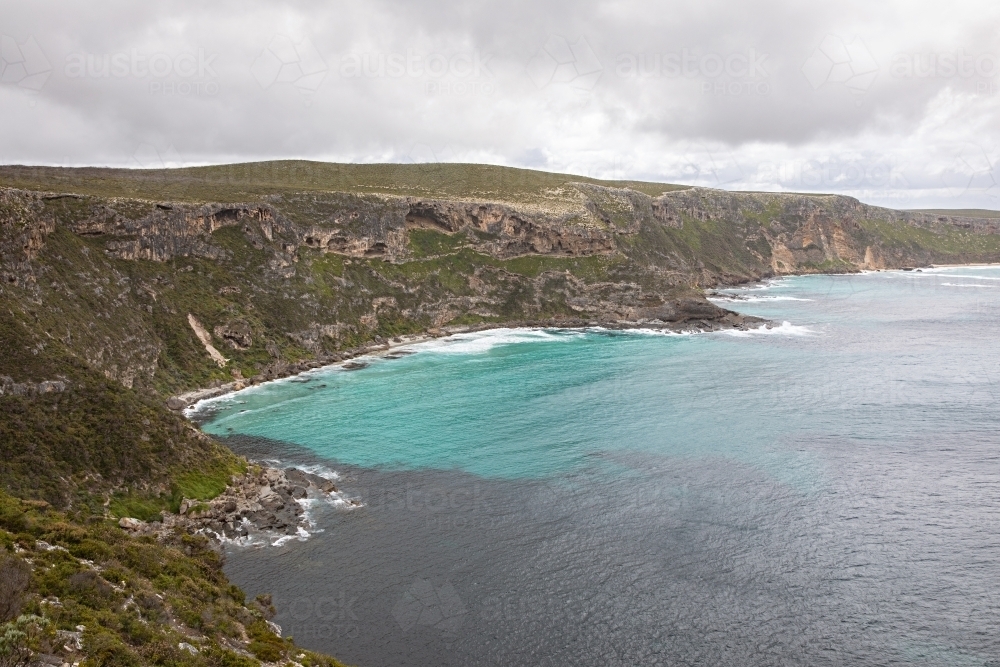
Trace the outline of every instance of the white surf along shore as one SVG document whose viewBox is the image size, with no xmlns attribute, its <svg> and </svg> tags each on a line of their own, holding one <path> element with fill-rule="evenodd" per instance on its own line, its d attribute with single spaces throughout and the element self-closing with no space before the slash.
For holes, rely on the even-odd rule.
<svg viewBox="0 0 1000 667">
<path fill-rule="evenodd" d="M 634 335 L 676 337 L 699 335 L 724 335 L 742 337 L 761 335 L 808 335 L 814 332 L 810 328 L 785 321 L 779 323 L 765 323 L 756 328 L 706 331 L 695 329 L 677 331 L 648 328 L 611 329 L 599 326 L 579 328 L 537 327 L 501 327 L 450 334 L 444 337 L 424 336 L 410 336 L 405 340 L 395 339 L 382 349 L 348 359 L 310 369 L 291 375 L 241 387 L 230 384 L 209 390 L 199 390 L 213 393 L 202 398 L 198 398 L 182 411 L 188 418 L 195 419 L 218 403 L 232 401 L 242 394 L 249 393 L 264 387 L 296 382 L 302 379 L 325 374 L 338 369 L 346 371 L 359 370 L 375 362 L 421 353 L 454 354 L 482 354 L 498 346 L 530 342 L 570 340 L 591 333 L 614 333 L 618 335 Z"/>
</svg>

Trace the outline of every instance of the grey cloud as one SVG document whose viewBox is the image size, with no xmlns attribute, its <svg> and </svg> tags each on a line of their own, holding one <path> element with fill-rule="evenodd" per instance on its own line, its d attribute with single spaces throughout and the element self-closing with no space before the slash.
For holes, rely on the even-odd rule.
<svg viewBox="0 0 1000 667">
<path fill-rule="evenodd" d="M 427 1 L 296 3 L 174 1 L 149 5 L 122 2 L 85 6 L 0 0 L 3 70 L 0 74 L 0 159 L 4 162 L 146 166 L 294 157 L 340 160 L 466 160 L 565 170 L 596 176 L 660 179 L 734 188 L 829 190 L 854 194 L 877 203 L 998 207 L 1000 124 L 1000 9 L 915 3 L 683 2 L 514 2 L 444 3 Z"/>
</svg>

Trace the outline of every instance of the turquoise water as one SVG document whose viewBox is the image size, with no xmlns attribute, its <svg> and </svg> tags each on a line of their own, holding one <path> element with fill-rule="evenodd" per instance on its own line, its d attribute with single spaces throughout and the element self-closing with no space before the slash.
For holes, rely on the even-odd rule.
<svg viewBox="0 0 1000 667">
<path fill-rule="evenodd" d="M 922 367 L 919 355 L 942 340 L 905 340 L 906 329 L 950 317 L 975 321 L 1000 287 L 1000 271 L 993 268 L 966 268 L 922 273 L 877 273 L 858 276 L 808 276 L 774 281 L 762 289 L 729 291 L 741 300 L 718 300 L 723 306 L 784 322 L 770 330 L 670 336 L 650 331 L 493 330 L 402 348 L 415 353 L 398 359 L 371 358 L 369 367 L 349 372 L 336 367 L 252 389 L 210 405 L 214 413 L 203 429 L 215 435 L 254 435 L 301 445 L 328 459 L 365 467 L 459 469 L 488 478 L 545 477 L 591 464 L 600 453 L 633 450 L 672 456 L 724 456 L 750 463 L 783 480 L 806 487 L 821 481 L 819 462 L 787 445 L 798 434 L 896 439 L 917 425 L 902 422 L 907 403 L 948 411 L 950 403 L 989 402 L 995 399 L 987 377 L 961 349 L 979 344 L 975 336 L 947 341 L 955 353 L 950 364 Z M 920 418 L 920 428 L 954 428 Z M 881 327 L 896 326 L 896 335 L 883 339 Z"/>
<path fill-rule="evenodd" d="M 232 550 L 226 572 L 251 593 L 272 592 L 282 612 L 277 621 L 301 642 L 358 664 L 617 664 L 988 665 L 1000 655 L 1000 266 L 788 278 L 721 293 L 718 304 L 778 323 L 762 330 L 670 336 L 649 331 L 494 330 L 404 347 L 401 358 L 372 358 L 361 370 L 324 369 L 201 404 L 195 412 L 204 429 L 251 456 L 330 467 L 341 473 L 341 488 L 365 504 L 357 511 L 316 508 L 316 535 L 271 551 Z M 319 613 L 334 600 L 355 600 L 347 614 Z M 428 615 L 399 615 L 419 597 Z M 448 624 L 424 622 L 451 608 Z"/>
</svg>

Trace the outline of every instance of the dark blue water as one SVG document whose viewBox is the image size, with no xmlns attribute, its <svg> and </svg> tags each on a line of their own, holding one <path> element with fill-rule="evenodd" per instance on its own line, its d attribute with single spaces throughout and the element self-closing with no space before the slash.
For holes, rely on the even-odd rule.
<svg viewBox="0 0 1000 667">
<path fill-rule="evenodd" d="M 730 308 L 787 323 L 769 331 L 678 336 L 600 331 L 496 331 L 433 342 L 400 359 L 379 359 L 363 370 L 327 369 L 293 381 L 271 383 L 204 406 L 205 428 L 248 455 L 330 467 L 341 475 L 340 487 L 365 505 L 350 511 L 322 505 L 312 508 L 318 531 L 306 541 L 229 552 L 228 574 L 251 593 L 272 592 L 281 613 L 276 621 L 302 644 L 362 665 L 432 664 L 983 665 L 1000 660 L 1000 268 L 965 268 L 788 278 L 759 289 L 731 290 Z"/>
</svg>

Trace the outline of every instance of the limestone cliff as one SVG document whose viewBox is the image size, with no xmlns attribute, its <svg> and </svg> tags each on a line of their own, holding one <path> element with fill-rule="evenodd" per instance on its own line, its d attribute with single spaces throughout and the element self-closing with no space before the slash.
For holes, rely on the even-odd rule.
<svg viewBox="0 0 1000 667">
<path fill-rule="evenodd" d="M 703 299 L 702 288 L 790 273 L 857 271 L 941 263 L 1000 261 L 1000 220 L 904 212 L 866 205 L 843 196 L 730 192 L 643 183 L 612 183 L 497 168 L 457 166 L 452 180 L 472 174 L 458 186 L 440 173 L 398 169 L 389 178 L 359 177 L 339 191 L 304 177 L 263 185 L 250 176 L 222 181 L 214 171 L 181 170 L 155 173 L 106 170 L 36 170 L 0 169 L 0 194 L 0 301 L 18 329 L 21 348 L 0 370 L 15 381 L 42 381 L 16 362 L 58 348 L 127 386 L 150 386 L 169 393 L 207 383 L 280 372 L 291 364 L 327 360 L 366 343 L 434 328 L 484 323 L 733 326 L 741 319 Z"/>
</svg>

